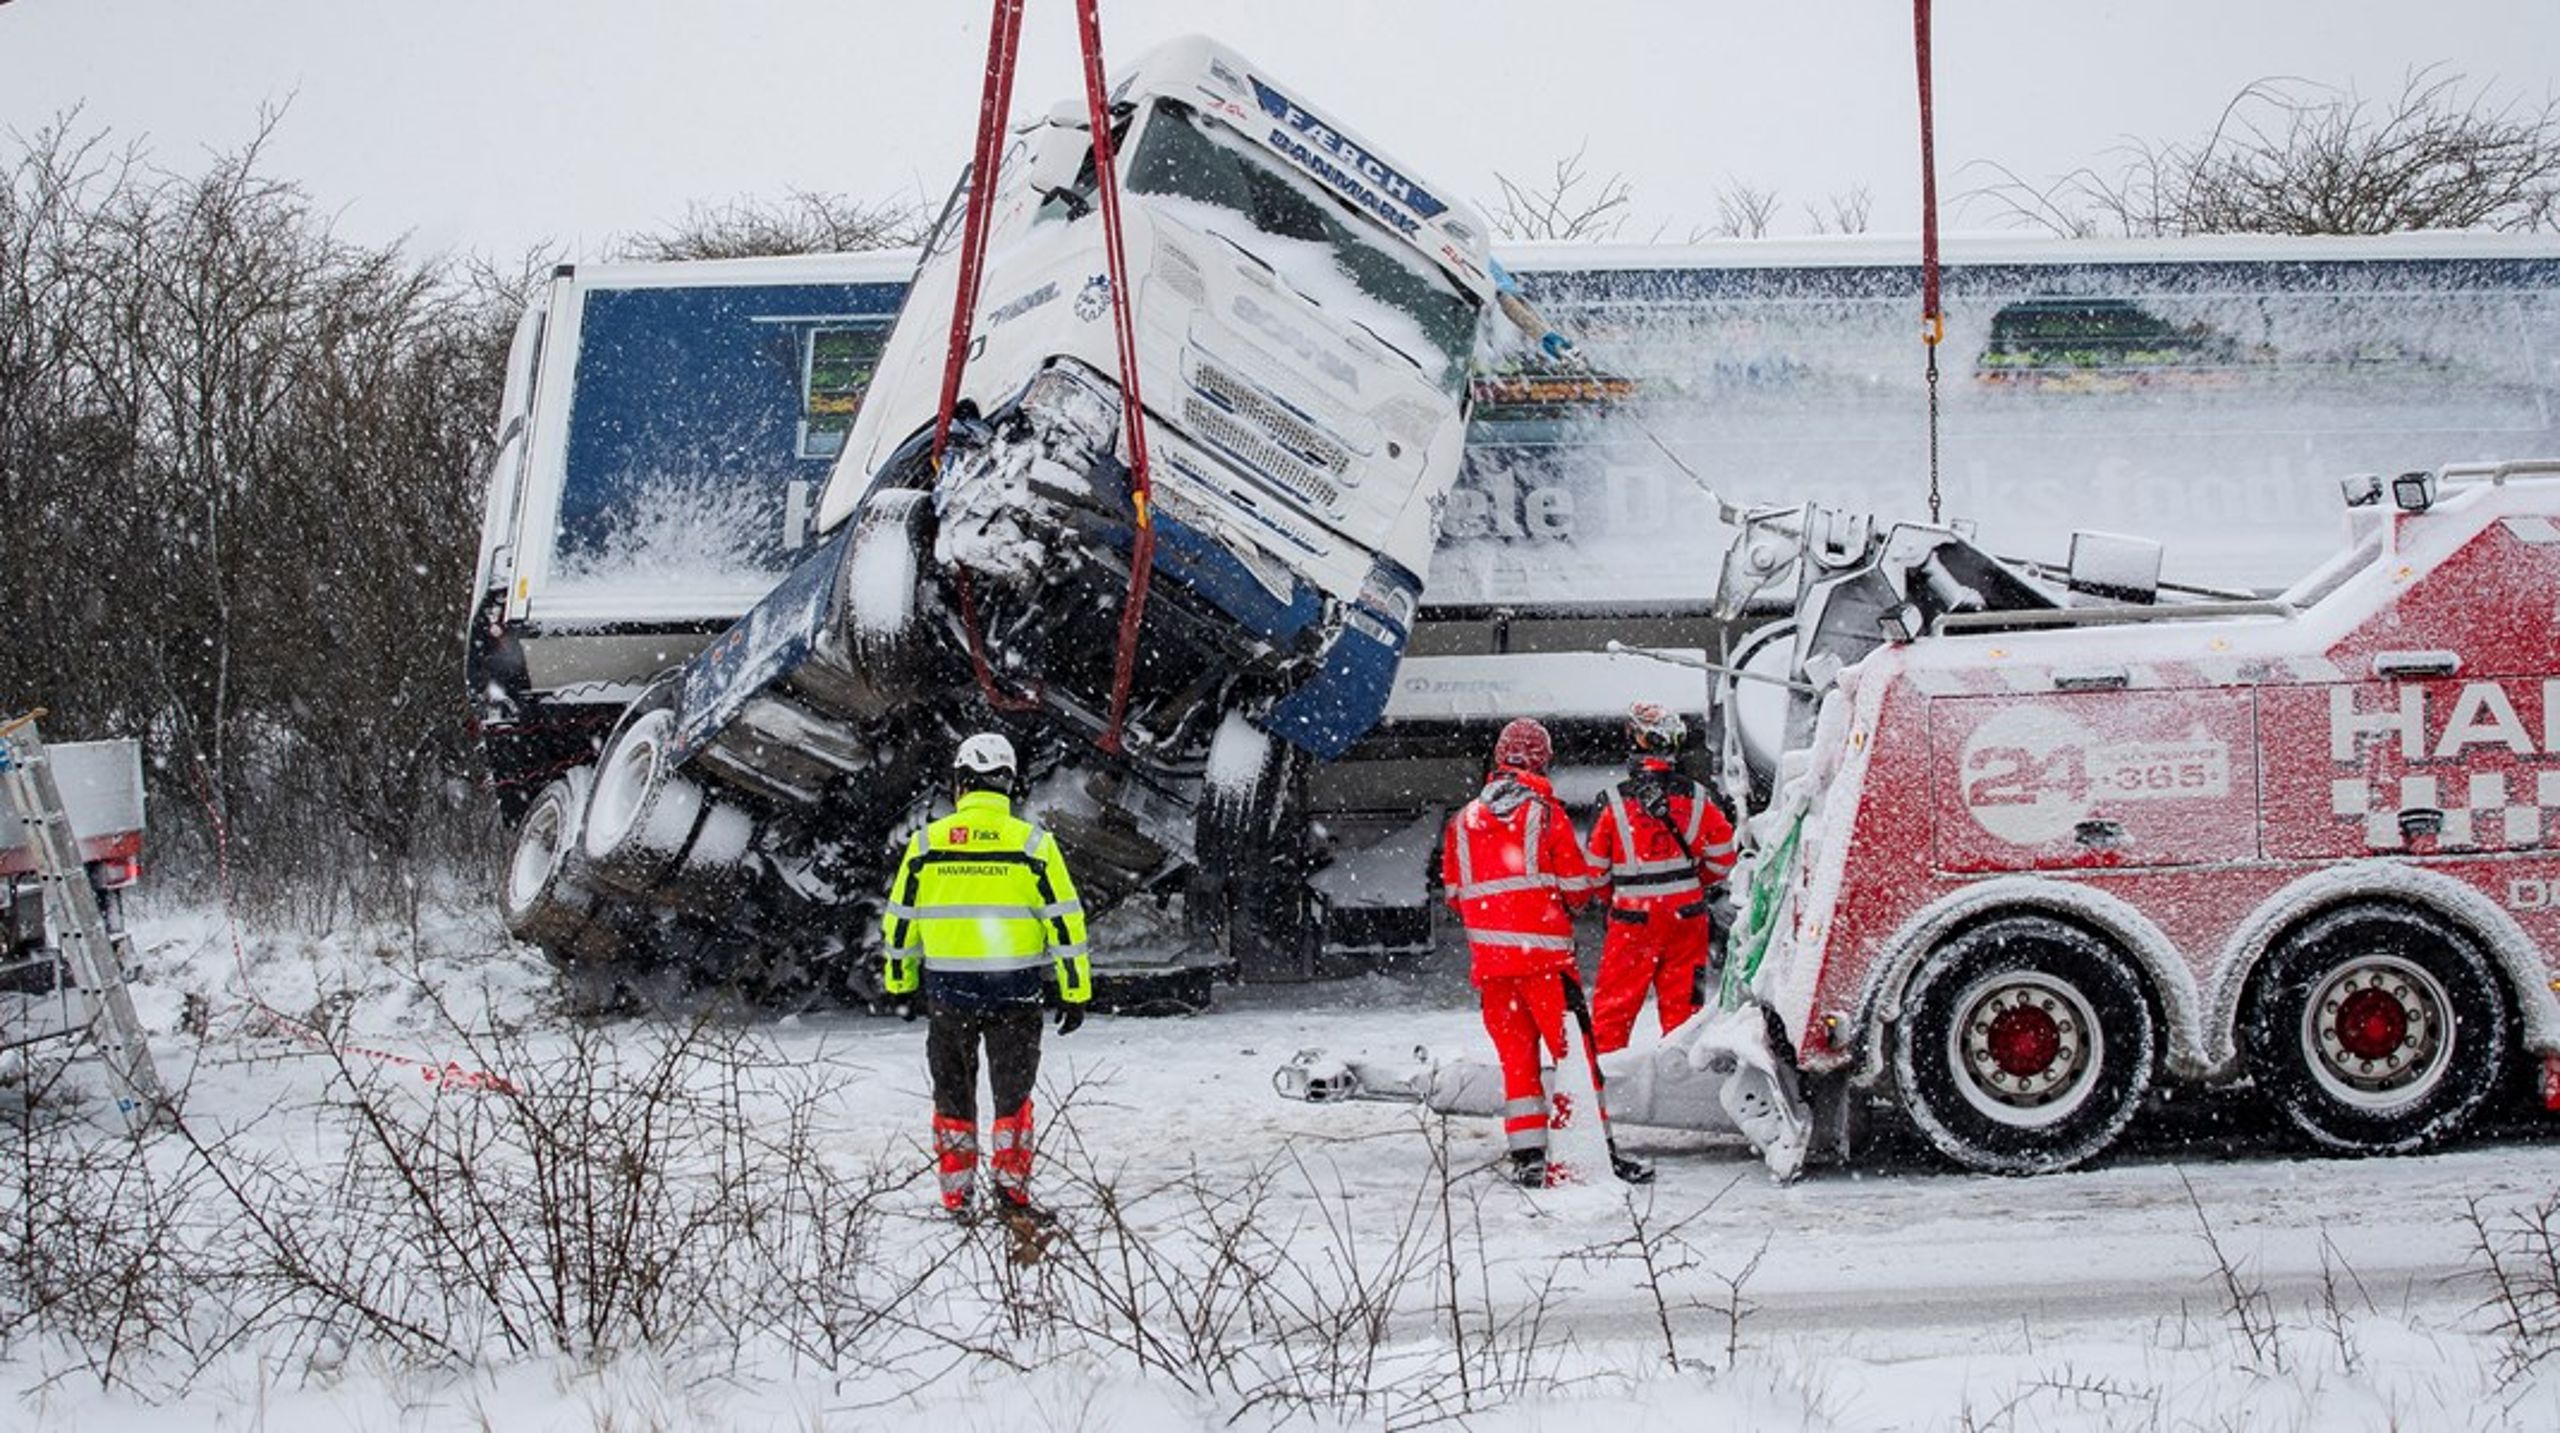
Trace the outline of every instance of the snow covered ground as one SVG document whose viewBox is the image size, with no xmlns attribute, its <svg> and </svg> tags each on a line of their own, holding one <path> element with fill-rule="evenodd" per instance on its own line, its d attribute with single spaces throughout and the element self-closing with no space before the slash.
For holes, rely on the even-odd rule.
<svg viewBox="0 0 2560 1433">
<path fill-rule="evenodd" d="M 921 1028 L 852 1013 L 692 1026 L 680 1019 L 573 1021 L 560 1013 L 546 968 L 477 914 L 326 938 L 254 934 L 238 955 L 218 914 L 146 914 L 138 1003 L 201 1156 L 164 1134 L 146 1152 L 155 1179 L 92 1182 L 133 1213 L 81 1237 L 118 1249 L 161 1208 L 186 1297 L 137 1276 L 119 1314 L 27 1313 L 28 1276 L 0 1269 L 0 1424 L 51 1429 L 1118 1429 L 1461 1426 L 1476 1428 L 2560 1428 L 2560 1315 L 2551 1256 L 2560 1141 L 2531 1121 L 2440 1156 L 2355 1163 L 2294 1157 L 2249 1130 L 2245 1099 L 2158 1113 L 2134 1148 L 2088 1172 L 2017 1181 L 1947 1174 L 1914 1160 L 1777 1187 L 1740 1147 L 1681 1131 L 1622 1131 L 1662 1172 L 1654 1189 L 1511 1190 L 1480 1169 L 1500 1153 L 1492 1121 L 1439 1121 L 1408 1106 L 1290 1104 L 1271 1091 L 1272 1070 L 1304 1046 L 1399 1059 L 1416 1045 L 1471 1054 L 1483 1043 L 1462 978 L 1446 972 L 1224 993 L 1219 1011 L 1185 1020 L 1101 1018 L 1047 1048 L 1043 1183 L 1070 1232 L 1039 1266 L 1014 1267 L 1003 1234 L 955 1229 L 931 1215 Z M 46 1101 L 10 1162 L 11 1214 L 61 1185 L 70 1149 L 127 1162 L 110 1117 Z M 607 1228 L 585 1242 L 492 1189 L 579 1144 L 595 1159 L 562 1188 Z M 2484 1230 L 2527 1317 L 2503 1332 Z M 219 1166 L 273 1227 L 246 1225 L 201 1170 Z M 612 1297 L 604 1272 L 620 1256 L 661 1286 Z M 266 1012 L 335 1023 L 338 1057 Z M 577 1301 L 618 1298 L 647 1319 L 579 1321 Z M 446 1064 L 509 1082 L 516 1096 L 422 1074 Z M 545 1277 L 546 1248 L 588 1259 L 586 1278 Z M 298 1251 L 300 1282 L 276 1277 L 270 1246 Z"/>
</svg>

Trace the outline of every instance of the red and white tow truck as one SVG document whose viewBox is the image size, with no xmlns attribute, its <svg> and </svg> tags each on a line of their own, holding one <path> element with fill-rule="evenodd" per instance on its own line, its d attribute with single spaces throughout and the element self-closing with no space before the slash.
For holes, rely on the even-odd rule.
<svg viewBox="0 0 2560 1433">
<path fill-rule="evenodd" d="M 2399 1153 L 2439 1142 L 2538 1074 L 2541 1102 L 2560 1111 L 2560 460 L 2349 480 L 2347 550 L 2276 598 L 2162 585 L 2157 543 L 2082 533 L 2062 571 L 1991 557 L 1949 526 L 1890 525 L 1813 506 L 1751 512 L 1726 561 L 1726 604 L 1793 609 L 1722 681 L 1726 788 L 1774 793 L 1750 820 L 1742 916 L 1722 972 L 1720 1008 L 1604 1062 L 1616 1122 L 1737 1128 L 1787 1177 L 1811 1154 L 1847 1155 L 1853 1113 L 1884 1103 L 1961 1166 L 2011 1174 L 2068 1168 L 2105 1152 L 2157 1085 L 2252 1083 L 2315 1145 L 2348 1153 Z M 1303 1056 L 1279 1082 L 1301 1096 L 1386 1095 L 1469 1109 L 1485 1084 L 1457 1061 L 1405 1073 Z"/>
</svg>

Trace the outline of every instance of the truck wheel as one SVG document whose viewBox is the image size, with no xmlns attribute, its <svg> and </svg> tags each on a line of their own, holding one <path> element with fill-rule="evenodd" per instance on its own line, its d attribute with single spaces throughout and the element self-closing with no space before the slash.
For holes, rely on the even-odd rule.
<svg viewBox="0 0 2560 1433">
<path fill-rule="evenodd" d="M 500 905 L 507 928 L 516 938 L 538 946 L 559 963 L 594 963 L 612 958 L 624 943 L 604 917 L 601 900 L 582 877 L 583 858 L 579 846 L 581 826 L 593 783 L 593 769 L 579 766 L 544 787 L 525 814 L 501 884 Z"/>
<path fill-rule="evenodd" d="M 912 489 L 873 492 L 856 515 L 841 571 L 836 619 L 841 631 L 841 649 L 851 677 L 840 698 L 857 718 L 876 721 L 892 716 L 926 685 L 932 673 L 926 615 L 926 569 L 932 549 L 932 494 Z"/>
<path fill-rule="evenodd" d="M 1969 1169 L 1987 1173 L 2024 1174 L 2068 1169 L 2107 1150 L 2130 1121 L 2154 1076 L 2155 1042 L 2150 1006 L 2136 972 L 2113 946 L 2080 928 L 2039 915 L 2003 917 L 1961 933 L 1929 957 L 1905 996 L 1894 1051 L 1897 1078 L 1913 1120 L 1939 1152 Z"/>
<path fill-rule="evenodd" d="M 740 807 L 713 800 L 700 784 L 675 770 L 671 750 L 676 713 L 667 705 L 639 712 L 624 725 L 606 749 L 589 796 L 580 845 L 598 880 L 648 899 L 679 905 L 719 904 L 747 858 L 754 834 L 753 819 Z"/>
<path fill-rule="evenodd" d="M 2271 953 L 2257 976 L 2245 1034 L 2248 1069 L 2298 1129 L 2321 1147 L 2357 1155 L 2402 1153 L 2431 1146 L 2457 1133 L 2502 1084 L 2515 1042 L 2514 1019 L 2500 978 L 2477 943 L 2447 924 L 2415 909 L 2357 905 L 2316 917 Z"/>
<path fill-rule="evenodd" d="M 1196 885 L 1210 892 L 1224 918 L 1220 947 L 1241 979 L 1258 982 L 1303 981 L 1314 977 L 1323 924 L 1322 906 L 1309 885 L 1310 840 L 1305 787 L 1308 759 L 1304 750 L 1270 736 L 1239 713 L 1229 712 L 1211 740 L 1194 850 L 1207 878 Z"/>
</svg>

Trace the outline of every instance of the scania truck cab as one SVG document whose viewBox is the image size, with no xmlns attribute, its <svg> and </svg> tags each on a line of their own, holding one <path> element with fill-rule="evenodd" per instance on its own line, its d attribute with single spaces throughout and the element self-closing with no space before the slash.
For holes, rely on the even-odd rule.
<svg viewBox="0 0 2560 1433">
<path fill-rule="evenodd" d="M 1490 294 L 1485 226 L 1237 54 L 1197 37 L 1151 51 L 1118 84 L 1113 102 L 1138 383 L 1148 417 L 1158 576 L 1130 699 L 1126 746 L 1141 763 L 1196 767 L 1226 714 L 1319 758 L 1340 754 L 1384 709 L 1463 447 L 1468 370 Z M 1017 688 L 1067 727 L 1098 734 L 1110 699 L 1116 624 L 1128 587 L 1133 518 L 1107 269 L 1084 107 L 1074 104 L 1018 134 L 998 174 L 977 323 L 958 392 L 962 426 L 937 478 L 929 458 L 950 329 L 938 320 L 900 323 L 818 509 L 825 530 L 908 489 L 932 487 L 930 513 L 912 513 L 952 612 L 961 611 L 955 568 L 972 583 L 961 638 L 989 657 L 996 686 Z M 917 321 L 950 314 L 960 273 L 966 179 L 925 248 L 906 310 Z"/>
</svg>

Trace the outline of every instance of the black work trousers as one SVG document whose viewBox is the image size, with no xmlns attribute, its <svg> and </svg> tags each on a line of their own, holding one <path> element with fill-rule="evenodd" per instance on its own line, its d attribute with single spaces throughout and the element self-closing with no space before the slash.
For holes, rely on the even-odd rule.
<svg viewBox="0 0 2560 1433">
<path fill-rule="evenodd" d="M 1044 1013 L 1039 1006 L 968 1008 L 936 1005 L 930 1009 L 926 1048 L 936 1113 L 947 1118 L 975 1123 L 980 1045 L 984 1046 L 996 1118 L 1012 1115 L 1031 1097 L 1038 1072 Z"/>
</svg>

